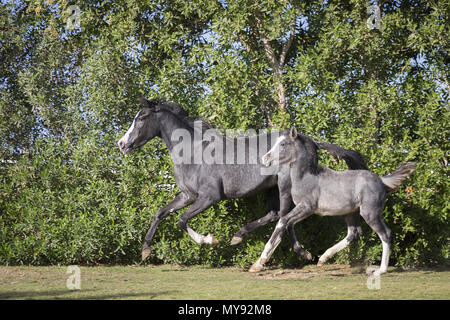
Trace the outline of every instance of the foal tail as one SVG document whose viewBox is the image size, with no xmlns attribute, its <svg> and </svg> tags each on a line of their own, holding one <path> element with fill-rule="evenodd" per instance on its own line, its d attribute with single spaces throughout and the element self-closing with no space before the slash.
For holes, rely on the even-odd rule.
<svg viewBox="0 0 450 320">
<path fill-rule="evenodd" d="M 392 193 L 396 191 L 401 185 L 405 179 L 409 177 L 415 169 L 416 165 L 416 163 L 412 162 L 406 162 L 402 164 L 401 164 L 395 171 L 388 175 L 381 177 L 381 179 L 388 193 Z"/>
</svg>

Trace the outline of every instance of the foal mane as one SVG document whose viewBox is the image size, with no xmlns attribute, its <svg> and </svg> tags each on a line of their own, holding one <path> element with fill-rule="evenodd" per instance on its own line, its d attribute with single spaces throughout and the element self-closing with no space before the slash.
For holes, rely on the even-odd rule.
<svg viewBox="0 0 450 320">
<path fill-rule="evenodd" d="M 297 140 L 297 142 L 302 144 L 304 147 L 306 151 L 306 168 L 308 172 L 314 175 L 318 175 L 322 170 L 323 169 L 318 163 L 318 156 L 317 149 L 319 148 L 315 142 L 315 141 L 308 137 L 302 134 L 298 133 Z"/>
</svg>

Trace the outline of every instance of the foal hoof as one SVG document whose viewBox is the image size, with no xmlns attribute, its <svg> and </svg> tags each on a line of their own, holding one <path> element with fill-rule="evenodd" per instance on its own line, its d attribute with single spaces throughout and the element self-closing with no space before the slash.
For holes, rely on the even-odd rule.
<svg viewBox="0 0 450 320">
<path fill-rule="evenodd" d="M 230 244 L 231 245 L 236 245 L 242 242 L 243 238 L 236 236 L 234 236 L 231 241 Z"/>
<path fill-rule="evenodd" d="M 302 248 L 298 242 L 296 242 L 293 247 L 294 252 L 295 252 L 301 257 L 304 259 L 311 261 L 313 257 L 311 253 L 306 250 Z"/>
<path fill-rule="evenodd" d="M 142 252 L 142 261 L 143 261 L 150 255 L 151 251 L 151 249 L 149 248 L 145 248 L 147 249 L 143 249 Z"/>
<path fill-rule="evenodd" d="M 317 264 L 318 267 L 320 267 L 324 265 L 326 263 L 323 261 L 319 260 Z"/>
<path fill-rule="evenodd" d="M 266 259 L 262 258 L 260 258 L 250 267 L 249 272 L 251 272 L 253 273 L 262 271 L 264 269 L 264 265 L 266 261 Z"/>
<path fill-rule="evenodd" d="M 260 262 L 258 262 L 254 263 L 249 269 L 249 272 L 254 273 L 262 271 L 264 268 L 264 266 L 260 264 L 258 263 Z"/>
<path fill-rule="evenodd" d="M 302 249 L 301 249 L 296 252 L 303 258 L 309 261 L 313 259 L 313 257 L 311 253 L 306 250 Z"/>
<path fill-rule="evenodd" d="M 215 236 L 211 234 L 208 234 L 205 238 L 205 243 L 212 244 L 212 245 L 217 244 L 219 243 Z"/>
<path fill-rule="evenodd" d="M 309 252 L 307 250 L 304 256 L 305 259 L 311 261 L 313 258 L 312 254 Z"/>
</svg>

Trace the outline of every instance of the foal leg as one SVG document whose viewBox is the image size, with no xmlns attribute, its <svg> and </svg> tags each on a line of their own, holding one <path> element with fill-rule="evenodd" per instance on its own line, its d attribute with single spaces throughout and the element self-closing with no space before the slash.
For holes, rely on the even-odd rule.
<svg viewBox="0 0 450 320">
<path fill-rule="evenodd" d="M 230 244 L 235 245 L 239 243 L 243 240 L 243 237 L 255 229 L 266 224 L 277 220 L 281 217 L 287 213 L 292 209 L 293 205 L 292 199 L 290 193 L 290 185 L 283 188 L 280 185 L 280 195 L 276 194 L 270 199 L 269 204 L 270 208 L 272 208 L 266 216 L 250 223 L 241 228 L 238 232 L 234 235 Z M 289 225 L 287 228 L 293 250 L 303 258 L 308 260 L 312 260 L 312 255 L 306 250 L 302 248 L 296 237 L 294 227 L 293 225 Z M 279 210 L 277 213 L 276 209 L 275 200 L 280 204 Z M 289 190 L 288 192 L 282 192 L 284 189 Z"/>
<path fill-rule="evenodd" d="M 325 252 L 319 259 L 317 266 L 322 266 L 326 261 L 337 253 L 345 248 L 351 243 L 357 240 L 361 237 L 362 233 L 362 229 L 360 225 L 360 220 L 358 211 L 357 212 L 345 216 L 345 220 L 347 224 L 347 228 L 348 232 L 346 237 L 342 240 L 332 247 L 326 250 Z"/>
<path fill-rule="evenodd" d="M 294 228 L 294 224 L 290 224 L 287 228 L 288 233 L 290 237 L 291 243 L 293 249 L 298 255 L 307 260 L 312 260 L 312 254 L 308 251 L 302 248 L 301 244 L 298 241 L 296 237 Z"/>
<path fill-rule="evenodd" d="M 244 226 L 234 235 L 230 243 L 230 245 L 236 245 L 242 242 L 244 236 L 248 235 L 248 234 L 257 228 L 265 225 L 268 223 L 278 220 L 279 216 L 278 217 L 278 212 L 275 210 L 270 210 L 268 214 L 267 215 Z"/>
<path fill-rule="evenodd" d="M 310 206 L 300 204 L 295 207 L 291 212 L 284 216 L 280 218 L 270 239 L 266 244 L 263 252 L 258 260 L 253 264 L 249 270 L 249 272 L 258 272 L 262 270 L 265 264 L 272 255 L 278 245 L 281 241 L 283 235 L 286 230 L 289 226 L 294 224 L 306 218 L 314 213 Z"/>
<path fill-rule="evenodd" d="M 243 238 L 247 235 L 254 230 L 271 222 L 273 222 L 279 219 L 278 213 L 279 211 L 279 206 L 280 202 L 278 192 L 278 187 L 273 187 L 266 192 L 267 198 L 267 205 L 269 210 L 268 214 L 261 218 L 257 220 L 251 222 L 245 225 L 238 230 L 233 237 L 231 241 L 230 245 L 236 245 L 242 242 Z"/>
<path fill-rule="evenodd" d="M 312 260 L 312 255 L 307 250 L 303 249 L 296 237 L 294 228 L 294 224 L 288 222 L 287 226 L 287 230 L 291 243 L 294 253 L 295 251 L 298 255 L 307 260 Z M 290 184 L 289 187 L 289 191 L 282 191 L 287 188 L 280 188 L 280 210 L 279 215 L 282 217 L 292 210 L 294 206 L 291 195 L 290 190 Z"/>
<path fill-rule="evenodd" d="M 168 204 L 162 208 L 158 210 L 154 217 L 150 227 L 145 237 L 143 246 L 142 251 L 142 260 L 145 260 L 151 252 L 150 245 L 153 238 L 155 232 L 162 219 L 166 218 L 170 214 L 185 207 L 194 201 L 190 196 L 182 192 L 177 195 L 174 200 L 173 200 Z"/>
<path fill-rule="evenodd" d="M 389 260 L 389 255 L 391 239 L 391 230 L 389 229 L 381 218 L 382 209 L 378 209 L 373 210 L 369 209 L 361 210 L 361 214 L 367 223 L 377 234 L 381 240 L 383 249 L 382 254 L 382 258 L 380 268 L 375 272 L 376 276 L 387 272 Z"/>
<path fill-rule="evenodd" d="M 295 206 L 293 202 L 291 193 L 292 185 L 290 173 L 290 168 L 286 165 L 284 169 L 278 173 L 278 183 L 280 203 L 280 210 L 279 214 L 281 218 L 282 217 L 290 212 Z M 312 255 L 307 250 L 303 249 L 296 237 L 294 228 L 294 224 L 288 224 L 287 229 L 293 250 L 295 252 L 304 259 L 308 260 L 312 260 Z"/>
</svg>

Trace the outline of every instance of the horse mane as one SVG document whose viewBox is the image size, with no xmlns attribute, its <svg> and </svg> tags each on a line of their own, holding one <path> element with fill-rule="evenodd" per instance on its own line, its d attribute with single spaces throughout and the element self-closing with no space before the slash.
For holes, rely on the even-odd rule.
<svg viewBox="0 0 450 320">
<path fill-rule="evenodd" d="M 318 174 L 322 169 L 318 163 L 319 156 L 317 150 L 320 149 L 328 151 L 335 159 L 343 159 L 351 170 L 368 170 L 367 166 L 363 157 L 359 152 L 352 150 L 348 150 L 333 144 L 325 142 L 317 142 L 306 136 L 299 133 L 298 136 L 299 141 L 304 145 L 307 152 L 307 156 L 309 164 L 308 170 L 313 174 Z M 181 121 L 194 130 L 197 129 L 196 123 L 200 122 L 201 126 L 201 132 L 204 133 L 210 129 L 216 129 L 218 135 L 224 139 L 228 139 L 230 138 L 220 133 L 221 129 L 198 117 L 191 117 L 188 112 L 177 103 L 167 101 L 161 97 L 148 100 L 149 105 L 159 106 L 160 109 L 165 110 L 173 114 Z"/>
<path fill-rule="evenodd" d="M 160 97 L 149 100 L 149 103 L 159 107 L 161 111 L 162 110 L 168 111 L 176 116 L 184 123 L 188 125 L 193 129 L 195 128 L 194 125 L 199 122 L 201 123 L 201 127 L 202 133 L 209 129 L 217 129 L 213 125 L 198 117 L 190 117 L 188 111 L 182 108 L 178 103 L 165 101 L 165 99 Z"/>
<path fill-rule="evenodd" d="M 317 151 L 318 147 L 314 140 L 302 134 L 298 133 L 297 140 L 300 143 L 305 147 L 306 151 L 306 159 L 307 163 L 306 167 L 309 172 L 314 175 L 318 175 L 322 170 L 323 169 L 318 163 L 318 159 L 319 159 Z"/>
<path fill-rule="evenodd" d="M 352 170 L 368 170 L 366 163 L 363 156 L 358 151 L 345 149 L 337 145 L 325 142 L 318 142 L 306 136 L 299 133 L 298 136 L 299 139 L 304 146 L 307 152 L 307 156 L 309 163 L 309 171 L 314 174 L 320 173 L 323 168 L 317 163 L 319 158 L 317 150 L 319 149 L 324 150 L 331 154 L 336 160 L 343 159 L 351 171 Z"/>
</svg>

